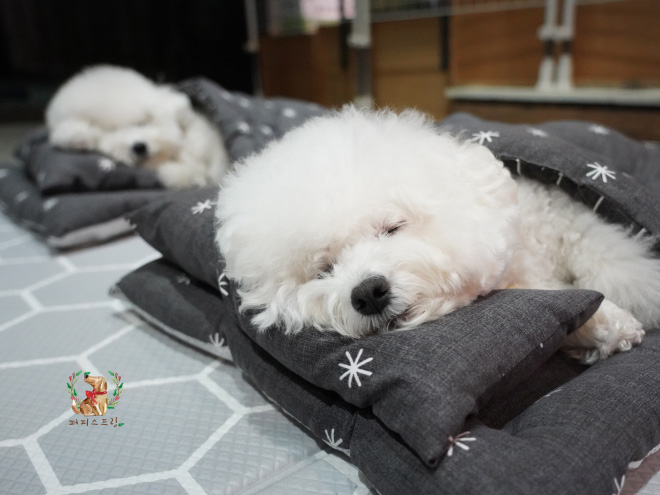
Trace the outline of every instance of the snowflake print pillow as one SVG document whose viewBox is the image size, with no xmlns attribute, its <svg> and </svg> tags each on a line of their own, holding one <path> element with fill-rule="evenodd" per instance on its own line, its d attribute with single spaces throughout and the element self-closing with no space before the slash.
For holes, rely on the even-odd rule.
<svg viewBox="0 0 660 495">
<path fill-rule="evenodd" d="M 315 386 L 336 392 L 345 401 L 363 409 L 369 409 L 391 430 L 397 433 L 428 467 L 436 467 L 454 444 L 467 417 L 478 412 L 479 406 L 501 391 L 511 388 L 525 379 L 560 348 L 566 335 L 583 324 L 598 308 L 603 296 L 595 291 L 574 290 L 560 291 L 510 290 L 496 291 L 468 306 L 414 329 L 371 336 L 355 340 L 336 333 L 305 329 L 292 337 L 273 327 L 261 332 L 251 323 L 251 312 L 238 313 L 239 300 L 234 284 L 230 281 L 229 294 L 241 328 L 250 338 L 287 368 Z"/>
<path fill-rule="evenodd" d="M 0 163 L 0 206 L 7 215 L 20 225 L 36 233 L 50 246 L 57 249 L 67 249 L 72 247 L 99 243 L 130 232 L 132 228 L 123 217 L 128 212 L 167 195 L 168 191 L 161 189 L 131 189 L 119 191 L 98 191 L 93 193 L 67 194 L 44 196 L 30 179 L 23 168 L 12 165 L 4 166 Z"/>
<path fill-rule="evenodd" d="M 232 356 L 227 346 L 226 331 L 229 326 L 235 324 L 230 313 L 224 309 L 217 290 L 195 279 L 178 267 L 160 258 L 145 265 L 122 277 L 110 291 L 111 295 L 128 303 L 134 311 L 165 333 L 198 349 L 225 360 L 232 360 Z"/>
<path fill-rule="evenodd" d="M 215 228 L 214 223 L 215 204 L 218 193 L 218 186 L 169 192 L 163 199 L 150 203 L 126 216 L 139 235 L 162 254 L 165 258 L 179 266 L 194 278 L 205 283 L 226 295 L 227 282 L 219 265 L 220 256 L 215 245 Z"/>
<path fill-rule="evenodd" d="M 98 153 L 56 148 L 48 142 L 48 135 L 45 128 L 39 128 L 28 135 L 16 151 L 17 156 L 26 164 L 26 170 L 40 192 L 45 195 L 78 192 L 106 191 L 130 189 L 158 189 L 163 188 L 154 171 L 128 166 Z"/>
</svg>

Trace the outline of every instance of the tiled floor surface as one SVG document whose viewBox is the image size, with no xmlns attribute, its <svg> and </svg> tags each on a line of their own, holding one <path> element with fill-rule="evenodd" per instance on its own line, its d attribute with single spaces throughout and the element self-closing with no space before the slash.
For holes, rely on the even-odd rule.
<svg viewBox="0 0 660 495">
<path fill-rule="evenodd" d="M 45 246 L 0 214 L 0 382 L 4 391 L 0 411 L 0 493 L 161 493 L 368 494 L 357 469 L 322 443 L 315 440 L 259 394 L 232 365 L 193 350 L 139 320 L 107 295 L 109 287 L 123 274 L 160 256 L 135 235 L 106 245 L 63 254 L 51 253 Z M 108 372 L 113 370 L 121 377 L 122 395 L 116 409 L 101 417 L 85 418 L 72 412 L 69 387 L 71 374 L 88 371 L 108 379 L 108 397 L 117 390 Z M 73 387 L 82 398 L 91 388 L 80 379 Z"/>
</svg>

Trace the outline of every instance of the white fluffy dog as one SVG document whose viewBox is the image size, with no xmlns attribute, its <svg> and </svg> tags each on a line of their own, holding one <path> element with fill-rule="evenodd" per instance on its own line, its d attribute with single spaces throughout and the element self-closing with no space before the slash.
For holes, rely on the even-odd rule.
<svg viewBox="0 0 660 495">
<path fill-rule="evenodd" d="M 589 363 L 639 343 L 644 335 L 641 323 L 652 327 L 660 322 L 660 261 L 651 255 L 649 239 L 632 239 L 623 228 L 606 223 L 587 207 L 572 200 L 559 189 L 522 179 L 517 182 L 487 148 L 440 133 L 421 113 L 362 112 L 349 107 L 331 116 L 316 118 L 237 166 L 227 177 L 219 195 L 217 244 L 225 257 L 227 276 L 238 281 L 243 310 L 258 309 L 253 321 L 261 330 L 276 324 L 293 333 L 307 325 L 356 337 L 380 331 L 409 328 L 446 314 L 495 289 L 511 287 L 541 289 L 586 288 L 601 291 L 607 298 L 594 316 L 565 342 L 575 356 Z"/>
<path fill-rule="evenodd" d="M 229 160 L 219 132 L 201 113 L 194 111 L 187 96 L 167 86 L 159 86 L 131 69 L 112 66 L 97 66 L 87 69 L 68 80 L 56 93 L 47 108 L 46 117 L 51 142 L 59 147 L 99 151 L 125 164 L 155 169 L 162 183 L 167 187 L 179 188 L 217 183 L 228 167 Z"/>
</svg>

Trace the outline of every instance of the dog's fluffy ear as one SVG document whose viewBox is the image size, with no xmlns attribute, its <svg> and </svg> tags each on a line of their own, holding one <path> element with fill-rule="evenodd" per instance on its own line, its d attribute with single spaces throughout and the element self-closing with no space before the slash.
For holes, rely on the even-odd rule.
<svg viewBox="0 0 660 495">
<path fill-rule="evenodd" d="M 159 88 L 161 104 L 158 111 L 154 116 L 156 119 L 163 118 L 174 118 L 182 129 L 187 129 L 194 118 L 194 112 L 190 101 L 186 95 L 180 93 L 169 87 L 165 86 Z"/>
<path fill-rule="evenodd" d="M 105 378 L 101 377 L 99 377 L 100 385 L 99 383 L 98 391 L 101 392 L 106 392 L 107 390 L 107 382 Z"/>
</svg>

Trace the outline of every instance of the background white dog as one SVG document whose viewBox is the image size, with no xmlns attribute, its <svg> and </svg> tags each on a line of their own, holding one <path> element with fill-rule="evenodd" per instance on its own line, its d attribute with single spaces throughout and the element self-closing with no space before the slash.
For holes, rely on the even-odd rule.
<svg viewBox="0 0 660 495">
<path fill-rule="evenodd" d="M 229 160 L 219 131 L 201 113 L 194 111 L 188 97 L 167 86 L 159 86 L 131 69 L 112 66 L 97 66 L 87 69 L 68 80 L 56 93 L 47 108 L 46 117 L 51 142 L 60 147 L 99 151 L 126 164 L 157 170 L 161 182 L 167 187 L 182 188 L 216 183 L 228 168 Z"/>
<path fill-rule="evenodd" d="M 587 288 L 603 292 L 607 299 L 592 319 L 566 341 L 575 356 L 589 363 L 640 342 L 645 332 L 637 319 L 649 327 L 660 323 L 660 261 L 651 255 L 648 239 L 631 239 L 621 227 L 605 223 L 584 205 L 574 201 L 558 189 L 522 179 L 517 182 L 487 148 L 440 133 L 424 115 L 416 112 L 361 112 L 349 107 L 332 116 L 314 119 L 248 159 L 227 177 L 219 194 L 217 243 L 225 258 L 227 275 L 239 283 L 243 310 L 250 308 L 261 310 L 252 321 L 262 329 L 277 324 L 294 333 L 307 324 L 321 330 L 332 329 L 349 336 L 358 337 L 384 330 L 409 328 L 441 316 L 495 289 L 511 287 L 540 289 Z"/>
</svg>

